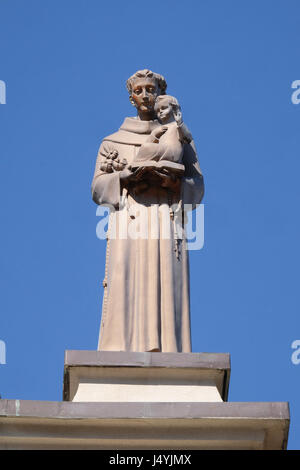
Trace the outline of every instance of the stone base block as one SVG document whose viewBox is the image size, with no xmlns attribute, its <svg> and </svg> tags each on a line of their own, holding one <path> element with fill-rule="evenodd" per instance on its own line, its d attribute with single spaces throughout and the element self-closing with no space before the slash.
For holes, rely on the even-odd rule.
<svg viewBox="0 0 300 470">
<path fill-rule="evenodd" d="M 0 449 L 143 449 L 180 449 L 231 450 L 286 449 L 289 424 L 289 412 L 287 403 L 183 403 L 95 403 L 49 402 L 8 400 L 0 400 Z"/>
<path fill-rule="evenodd" d="M 154 353 L 82 351 L 66 351 L 65 356 L 64 385 L 64 400 L 76 402 L 182 402 L 220 402 L 227 399 L 230 373 L 230 359 L 229 354 L 189 353 Z"/>
</svg>

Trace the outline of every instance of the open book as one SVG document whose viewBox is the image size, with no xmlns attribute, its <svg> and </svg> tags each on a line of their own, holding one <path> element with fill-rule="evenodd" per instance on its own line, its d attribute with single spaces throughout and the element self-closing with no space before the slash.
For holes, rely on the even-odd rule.
<svg viewBox="0 0 300 470">
<path fill-rule="evenodd" d="M 166 160 L 157 161 L 149 160 L 145 160 L 147 161 L 133 162 L 132 165 L 132 169 L 138 169 L 136 168 L 146 167 L 150 169 L 152 168 L 155 169 L 166 169 L 174 173 L 179 174 L 183 174 L 185 169 L 184 165 Z"/>
</svg>

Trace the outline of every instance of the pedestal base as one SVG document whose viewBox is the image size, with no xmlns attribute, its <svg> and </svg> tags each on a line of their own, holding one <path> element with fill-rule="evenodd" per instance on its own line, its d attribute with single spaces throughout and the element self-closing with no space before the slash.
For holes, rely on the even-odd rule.
<svg viewBox="0 0 300 470">
<path fill-rule="evenodd" d="M 219 402 L 227 399 L 230 371 L 230 359 L 229 354 L 185 353 L 139 353 L 117 352 L 83 351 L 66 351 L 65 356 L 64 383 L 64 400 L 78 402 L 191 402 Z"/>
<path fill-rule="evenodd" d="M 286 403 L 135 403 L 93 403 L 47 402 L 11 400 L 0 400 L 0 449 L 163 449 L 203 449 L 207 450 L 222 449 L 248 449 L 252 450 L 267 449 L 286 449 L 289 423 L 289 411 Z"/>
<path fill-rule="evenodd" d="M 134 353 L 87 351 L 67 351 L 65 357 L 64 386 L 64 402 L 52 402 L 9 400 L 0 400 L 0 449 L 154 449 L 207 449 L 253 449 L 286 449 L 289 425 L 289 409 L 287 403 L 226 403 L 229 383 L 230 367 L 228 354 L 184 353 Z"/>
</svg>

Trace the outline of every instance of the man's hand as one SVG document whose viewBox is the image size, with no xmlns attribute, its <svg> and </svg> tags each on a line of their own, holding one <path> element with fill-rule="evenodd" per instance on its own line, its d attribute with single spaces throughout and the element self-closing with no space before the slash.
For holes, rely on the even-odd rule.
<svg viewBox="0 0 300 470">
<path fill-rule="evenodd" d="M 172 173 L 165 169 L 161 171 L 155 170 L 152 171 L 153 175 L 154 174 L 159 178 L 160 182 L 160 186 L 171 191 L 171 192 L 178 193 L 180 192 L 181 184 L 181 178 L 180 178 Z"/>
<path fill-rule="evenodd" d="M 125 169 L 119 172 L 121 185 L 123 187 L 127 187 L 131 184 L 140 183 L 150 183 L 157 186 L 170 190 L 171 192 L 178 193 L 180 192 L 181 184 L 181 178 L 177 176 L 172 172 L 166 169 L 158 170 L 148 167 L 141 167 L 132 172 L 131 166 L 127 166 Z"/>
<path fill-rule="evenodd" d="M 149 172 L 149 169 L 145 167 L 141 167 L 133 171 L 131 166 L 129 164 L 126 168 L 119 173 L 120 177 L 121 186 L 126 187 L 130 184 L 142 181 L 144 178 L 145 174 Z"/>
</svg>

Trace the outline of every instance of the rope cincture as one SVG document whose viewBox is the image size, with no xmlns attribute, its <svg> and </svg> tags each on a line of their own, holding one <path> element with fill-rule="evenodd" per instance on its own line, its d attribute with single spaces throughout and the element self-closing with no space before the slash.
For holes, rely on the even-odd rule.
<svg viewBox="0 0 300 470">
<path fill-rule="evenodd" d="M 181 252 L 180 251 L 180 238 L 179 240 L 177 229 L 175 215 L 172 205 L 173 201 L 172 193 L 168 189 L 168 201 L 170 218 L 173 223 L 174 241 L 174 245 L 175 243 L 174 249 L 176 256 L 176 257 L 179 261 Z M 181 207 L 181 200 L 179 203 Z"/>
<path fill-rule="evenodd" d="M 105 267 L 104 279 L 103 279 L 102 283 L 104 290 L 103 304 L 102 321 L 102 327 L 104 327 L 105 323 L 105 318 L 106 320 L 108 294 L 107 290 L 108 282 L 108 266 L 110 246 L 110 218 L 109 220 L 108 229 L 106 238 L 107 242 L 106 250 Z"/>
</svg>

